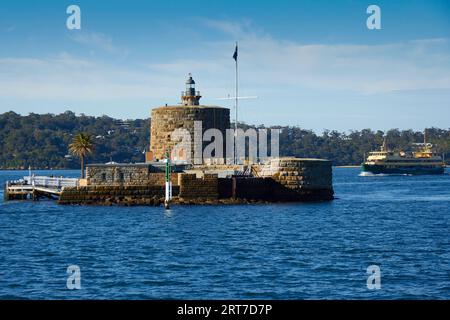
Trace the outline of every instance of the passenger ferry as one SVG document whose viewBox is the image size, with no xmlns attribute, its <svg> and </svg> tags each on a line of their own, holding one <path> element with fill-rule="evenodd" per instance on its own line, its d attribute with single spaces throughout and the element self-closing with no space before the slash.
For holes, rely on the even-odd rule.
<svg viewBox="0 0 450 320">
<path fill-rule="evenodd" d="M 397 151 L 399 152 L 388 150 L 385 139 L 380 151 L 371 151 L 362 165 L 362 171 L 374 174 L 407 174 L 414 175 L 437 174 L 444 174 L 445 168 L 445 164 L 443 156 L 439 155 L 433 151 L 433 145 L 426 142 L 426 134 L 425 136 L 424 143 L 418 143 L 414 144 L 416 150 L 411 152 Z"/>
</svg>

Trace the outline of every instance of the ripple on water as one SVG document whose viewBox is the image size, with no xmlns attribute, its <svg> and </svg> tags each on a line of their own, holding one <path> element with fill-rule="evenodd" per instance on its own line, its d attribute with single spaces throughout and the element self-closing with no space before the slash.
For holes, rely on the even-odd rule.
<svg viewBox="0 0 450 320">
<path fill-rule="evenodd" d="M 162 299 L 166 298 L 278 299 L 450 299 L 450 176 L 417 177 L 413 176 L 359 177 L 357 169 L 334 169 L 335 192 L 339 199 L 328 203 L 284 204 L 237 206 L 174 206 L 169 214 L 161 208 L 147 207 L 104 207 L 60 206 L 51 201 L 29 202 L 0 202 L 0 299 Z M 367 267 L 373 264 L 379 265 L 382 273 L 382 290 L 372 291 L 366 289 Z M 78 291 L 66 290 L 67 267 L 72 264 L 80 265 L 82 289 Z M 20 174 L 0 171 L 0 183 Z"/>
</svg>

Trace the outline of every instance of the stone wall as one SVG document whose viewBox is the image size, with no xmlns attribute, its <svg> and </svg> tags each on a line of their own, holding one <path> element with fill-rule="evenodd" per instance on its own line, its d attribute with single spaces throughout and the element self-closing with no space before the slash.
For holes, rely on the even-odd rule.
<svg viewBox="0 0 450 320">
<path fill-rule="evenodd" d="M 273 191 L 274 197 L 283 200 L 327 200 L 333 199 L 332 172 L 332 166 L 331 162 L 327 160 L 317 159 L 289 158 L 279 158 L 271 160 L 269 167 L 269 173 L 272 178 L 277 184 Z M 260 173 L 264 175 L 264 170 Z"/>
<path fill-rule="evenodd" d="M 194 121 L 202 121 L 202 134 L 208 129 L 214 128 L 221 131 L 224 139 L 224 149 L 225 147 L 226 129 L 230 129 L 230 110 L 226 108 L 202 106 L 168 106 L 157 108 L 152 110 L 151 119 L 151 131 L 150 152 L 154 159 L 161 159 L 165 158 L 166 148 L 171 150 L 180 142 L 171 140 L 174 130 L 181 128 L 185 129 L 190 133 L 191 139 L 191 159 L 194 160 Z M 202 147 L 202 151 L 210 142 L 203 142 Z M 186 158 L 187 155 L 176 155 L 182 158 Z"/>
<path fill-rule="evenodd" d="M 332 166 L 331 161 L 319 159 L 310 159 L 286 157 L 282 158 L 271 159 L 270 163 L 264 166 L 259 173 L 260 176 L 267 177 L 271 177 L 282 185 L 292 189 L 310 188 L 315 189 L 329 188 L 332 189 Z"/>
<path fill-rule="evenodd" d="M 138 186 L 96 186 L 76 187 L 64 188 L 57 203 L 67 205 L 73 204 L 96 205 L 160 205 L 164 200 L 164 196 L 165 190 L 163 186 Z M 173 186 L 173 196 L 178 196 L 179 190 L 179 186 Z"/>
<path fill-rule="evenodd" d="M 165 183 L 165 173 L 149 164 L 134 164 L 130 165 L 126 164 L 114 164 L 112 165 L 89 165 L 86 170 L 87 182 L 88 185 L 110 186 L 119 185 L 154 185 L 163 186 Z M 178 173 L 171 173 L 171 180 L 173 185 L 178 185 Z"/>
<path fill-rule="evenodd" d="M 310 188 L 306 187 L 298 188 L 287 187 L 287 185 L 283 185 L 272 178 L 250 177 L 237 177 L 233 178 L 223 178 L 219 179 L 219 199 L 252 200 L 262 202 L 291 202 L 314 201 L 333 200 L 333 190 L 329 188 Z"/>
<path fill-rule="evenodd" d="M 195 174 L 179 174 L 179 185 L 180 189 L 179 194 L 179 198 L 184 199 L 218 199 L 219 194 L 218 187 L 218 179 L 217 175 L 211 174 L 204 174 L 202 178 L 197 178 Z"/>
<path fill-rule="evenodd" d="M 258 177 L 236 176 L 229 178 L 219 178 L 217 173 L 222 169 L 228 172 L 230 168 L 225 166 L 215 166 L 216 174 L 206 173 L 208 166 L 186 173 L 171 173 L 173 189 L 173 203 L 209 203 L 213 201 L 228 201 L 232 203 L 251 201 L 273 202 L 286 201 L 306 201 L 329 200 L 333 199 L 332 174 L 331 162 L 326 160 L 293 158 L 279 158 L 271 160 L 267 165 L 255 166 Z M 164 199 L 164 172 L 161 172 L 161 167 L 155 167 L 149 164 L 143 164 L 127 165 L 116 164 L 112 165 L 89 165 L 87 172 L 87 187 L 65 188 L 60 199 L 61 204 L 111 204 L 140 205 L 159 204 Z"/>
<path fill-rule="evenodd" d="M 332 167 L 330 161 L 318 159 L 286 158 L 277 158 L 271 160 L 268 164 L 260 166 L 255 165 L 252 171 L 256 172 L 259 177 L 235 177 L 231 178 L 219 179 L 219 198 L 224 199 L 228 198 L 254 200 L 275 202 L 280 201 L 309 201 L 332 200 L 334 193 L 332 185 Z"/>
<path fill-rule="evenodd" d="M 266 201 L 273 201 L 273 190 L 272 192 L 274 181 L 270 178 L 246 177 L 235 177 L 231 178 L 219 178 L 219 198 L 222 199 L 230 198 L 239 199 L 253 200 Z"/>
</svg>

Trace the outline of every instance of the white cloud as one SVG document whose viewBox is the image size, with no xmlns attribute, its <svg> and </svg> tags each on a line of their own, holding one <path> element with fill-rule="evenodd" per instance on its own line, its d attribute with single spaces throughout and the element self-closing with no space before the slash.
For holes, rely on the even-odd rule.
<svg viewBox="0 0 450 320">
<path fill-rule="evenodd" d="M 126 52 L 125 50 L 120 48 L 113 43 L 113 39 L 109 36 L 102 33 L 94 32 L 76 31 L 69 34 L 69 38 L 78 43 L 92 48 L 100 49 L 109 53 L 122 53 Z"/>
<path fill-rule="evenodd" d="M 374 94 L 390 92 L 417 90 L 450 89 L 450 44 L 448 39 L 422 39 L 391 44 L 371 45 L 341 44 L 306 44 L 276 39 L 253 30 L 250 22 L 238 23 L 206 20 L 204 25 L 232 36 L 240 36 L 239 64 L 242 83 L 241 92 L 261 96 L 276 95 L 281 100 L 284 96 L 293 98 L 300 92 L 315 90 L 333 95 L 337 92 L 346 92 L 360 94 Z M 129 66 L 125 67 L 91 59 L 82 59 L 66 53 L 44 59 L 32 58 L 0 58 L 0 98 L 31 99 L 72 99 L 76 97 L 84 101 L 108 101 L 116 99 L 149 99 L 149 104 L 160 100 L 175 102 L 186 74 L 192 71 L 201 91 L 210 97 L 222 96 L 232 91 L 234 78 L 234 62 L 232 58 L 234 43 L 230 41 L 202 43 L 202 48 L 196 56 L 170 60 L 161 57 L 158 61 L 143 61 L 140 69 Z M 76 42 L 111 52 L 119 51 L 110 37 L 97 33 L 81 33 L 70 37 Z M 180 50 L 181 57 L 186 51 Z"/>
<path fill-rule="evenodd" d="M 107 101 L 117 99 L 134 99 L 145 98 L 150 99 L 155 98 L 165 90 L 155 92 L 148 89 L 157 85 L 156 78 L 141 72 L 116 67 L 96 61 L 77 58 L 66 53 L 57 56 L 45 59 L 23 58 L 6 58 L 0 59 L 0 98 L 33 99 L 46 99 L 50 100 L 65 99 L 72 99 L 88 101 Z"/>
<path fill-rule="evenodd" d="M 249 38 L 250 36 L 254 36 L 261 35 L 263 31 L 255 25 L 253 24 L 251 20 L 245 19 L 238 21 L 221 20 L 205 19 L 201 19 L 200 23 L 206 27 L 220 32 L 232 37 L 236 39 L 245 38 Z"/>
<path fill-rule="evenodd" d="M 4 29 L 4 31 L 10 33 L 8 32 L 12 32 L 16 30 L 16 26 L 15 25 L 11 25 L 7 27 Z"/>
<path fill-rule="evenodd" d="M 267 37 L 257 38 L 253 37 L 241 40 L 240 44 L 239 59 L 241 75 L 252 88 L 268 88 L 279 89 L 284 86 L 290 90 L 294 87 L 330 91 L 348 91 L 363 94 L 371 94 L 404 90 L 450 89 L 450 48 L 448 40 L 429 39 L 390 44 L 374 45 L 356 45 L 352 44 L 332 45 L 319 44 L 314 45 L 275 40 Z M 182 59 L 167 63 L 153 65 L 160 72 L 174 72 L 188 69 L 194 72 L 207 73 L 210 80 L 221 81 L 216 72 L 230 73 L 233 65 L 231 57 L 233 48 L 229 43 L 215 43 L 211 48 L 208 60 Z"/>
</svg>

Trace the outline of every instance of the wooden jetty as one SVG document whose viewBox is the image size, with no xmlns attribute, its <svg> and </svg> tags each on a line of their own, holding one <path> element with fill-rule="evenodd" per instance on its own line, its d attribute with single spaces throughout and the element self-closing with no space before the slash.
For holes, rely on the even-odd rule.
<svg viewBox="0 0 450 320">
<path fill-rule="evenodd" d="M 5 201 L 12 200 L 32 200 L 36 201 L 41 198 L 58 199 L 64 187 L 77 187 L 79 184 L 79 179 L 73 178 L 38 176 L 26 176 L 22 179 L 13 181 L 9 181 L 5 183 L 4 198 Z"/>
</svg>

